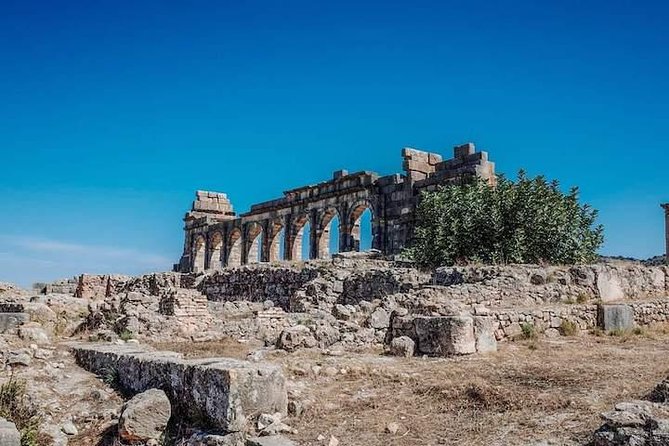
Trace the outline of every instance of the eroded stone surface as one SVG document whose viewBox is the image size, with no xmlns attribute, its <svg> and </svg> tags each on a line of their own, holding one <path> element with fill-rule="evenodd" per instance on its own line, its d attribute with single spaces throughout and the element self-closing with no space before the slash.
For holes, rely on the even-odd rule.
<svg viewBox="0 0 669 446">
<path fill-rule="evenodd" d="M 104 345 L 78 344 L 73 346 L 72 350 L 79 364 L 91 371 L 103 375 L 115 370 L 119 386 L 130 392 L 137 393 L 153 388 L 163 388 L 174 406 L 189 416 L 203 418 L 214 426 L 230 432 L 243 430 L 247 416 L 257 413 L 287 413 L 287 395 L 285 378 L 279 366 L 264 363 L 243 361 L 226 358 L 212 358 L 197 360 L 181 360 L 178 355 L 168 352 L 151 352 L 127 345 Z"/>
</svg>

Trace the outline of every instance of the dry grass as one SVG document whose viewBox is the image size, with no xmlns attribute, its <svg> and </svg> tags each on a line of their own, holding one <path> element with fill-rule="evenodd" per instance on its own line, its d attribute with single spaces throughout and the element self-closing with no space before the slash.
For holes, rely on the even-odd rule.
<svg viewBox="0 0 669 446">
<path fill-rule="evenodd" d="M 300 433 L 294 437 L 301 444 L 316 444 L 317 435 L 335 435 L 343 445 L 394 446 L 438 445 L 523 445 L 543 439 L 554 439 L 560 444 L 584 444 L 600 423 L 598 415 L 620 401 L 642 397 L 669 372 L 669 335 L 665 326 L 639 334 L 620 337 L 586 335 L 569 339 L 528 341 L 503 344 L 497 354 L 450 359 L 407 359 L 381 358 L 372 355 L 334 358 L 295 354 L 286 359 L 288 368 L 309 369 L 310 364 L 350 369 L 349 373 L 332 378 L 323 376 L 294 378 L 307 384 L 302 397 L 314 401 L 303 416 L 290 422 Z M 398 422 L 404 427 L 395 436 L 384 430 L 389 422 Z"/>
</svg>

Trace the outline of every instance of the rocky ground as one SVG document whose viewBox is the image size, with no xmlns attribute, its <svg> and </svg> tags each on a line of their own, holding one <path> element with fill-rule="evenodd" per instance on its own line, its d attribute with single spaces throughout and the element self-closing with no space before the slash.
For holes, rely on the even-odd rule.
<svg viewBox="0 0 669 446">
<path fill-rule="evenodd" d="M 653 388 L 669 375 L 669 327 L 659 294 L 664 293 L 666 269 L 616 265 L 614 270 L 595 268 L 555 269 L 536 267 L 442 271 L 433 277 L 404 268 L 380 267 L 375 263 L 369 268 L 315 266 L 301 271 L 243 269 L 243 278 L 261 276 L 260 287 L 246 286 L 228 272 L 208 277 L 148 276 L 119 282 L 110 294 L 109 280 L 96 279 L 107 295 L 99 296 L 91 287 L 83 297 L 61 294 L 38 295 L 7 284 L 0 284 L 0 355 L 0 418 L 13 419 L 24 434 L 23 445 L 248 445 L 275 446 L 304 445 L 577 445 L 594 444 L 598 446 L 669 444 L 668 384 Z M 248 413 L 243 431 L 225 436 L 208 422 L 184 416 L 168 391 L 131 392 L 119 385 L 118 369 L 90 374 L 75 360 L 71 349 L 75 341 L 134 349 L 175 352 L 177 361 L 229 357 L 253 364 L 278 364 L 286 379 L 287 413 Z M 642 326 L 605 332 L 595 324 L 598 303 L 611 293 L 632 299 L 624 306 Z M 11 445 L 12 427 L 0 420 L 0 444 Z M 481 337 L 481 321 L 493 321 L 496 325 Z M 200 291 L 206 288 L 220 297 L 208 301 Z M 455 349 L 429 349 L 429 355 L 421 352 L 428 345 Z"/>
</svg>

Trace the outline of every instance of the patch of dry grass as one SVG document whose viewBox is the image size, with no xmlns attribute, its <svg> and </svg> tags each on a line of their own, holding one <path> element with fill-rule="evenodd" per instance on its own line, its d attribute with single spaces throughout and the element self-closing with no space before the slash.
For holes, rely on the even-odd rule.
<svg viewBox="0 0 669 446">
<path fill-rule="evenodd" d="M 448 359 L 402 359 L 387 358 L 383 361 L 372 355 L 334 358 L 292 355 L 285 359 L 308 369 L 311 363 L 356 371 L 332 378 L 321 376 L 295 377 L 308 387 L 302 395 L 313 403 L 301 417 L 290 422 L 300 433 L 294 437 L 301 444 L 314 444 L 318 435 L 335 435 L 343 445 L 394 446 L 439 445 L 521 445 L 544 439 L 554 439 L 560 444 L 584 444 L 600 423 L 599 414 L 620 401 L 644 397 L 669 371 L 669 332 L 664 326 L 644 331 L 649 335 L 631 335 L 625 338 L 587 335 L 567 339 L 530 341 L 501 344 L 499 352 L 491 355 Z M 389 422 L 399 422 L 404 428 L 395 436 L 384 430 Z M 530 342 L 536 348 L 528 349 Z"/>
<path fill-rule="evenodd" d="M 215 357 L 228 357 L 240 359 L 245 359 L 249 352 L 261 346 L 259 342 L 240 342 L 232 338 L 225 338 L 218 341 L 192 342 L 160 342 L 151 344 L 155 349 L 163 351 L 173 351 L 181 354 L 188 359 Z"/>
</svg>

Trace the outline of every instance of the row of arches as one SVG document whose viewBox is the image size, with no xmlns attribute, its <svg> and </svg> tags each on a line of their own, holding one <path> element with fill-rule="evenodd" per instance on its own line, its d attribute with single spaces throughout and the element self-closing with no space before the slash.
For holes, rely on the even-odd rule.
<svg viewBox="0 0 669 446">
<path fill-rule="evenodd" d="M 279 217 L 271 220 L 246 222 L 243 226 L 238 224 L 220 227 L 212 227 L 208 233 L 195 236 L 191 244 L 192 271 L 216 270 L 228 266 L 238 266 L 243 264 L 289 260 L 325 259 L 340 251 L 362 251 L 370 249 L 373 245 L 374 233 L 374 215 L 370 204 L 363 202 L 356 205 L 341 219 L 342 212 L 334 207 L 302 214 L 296 217 Z"/>
</svg>

